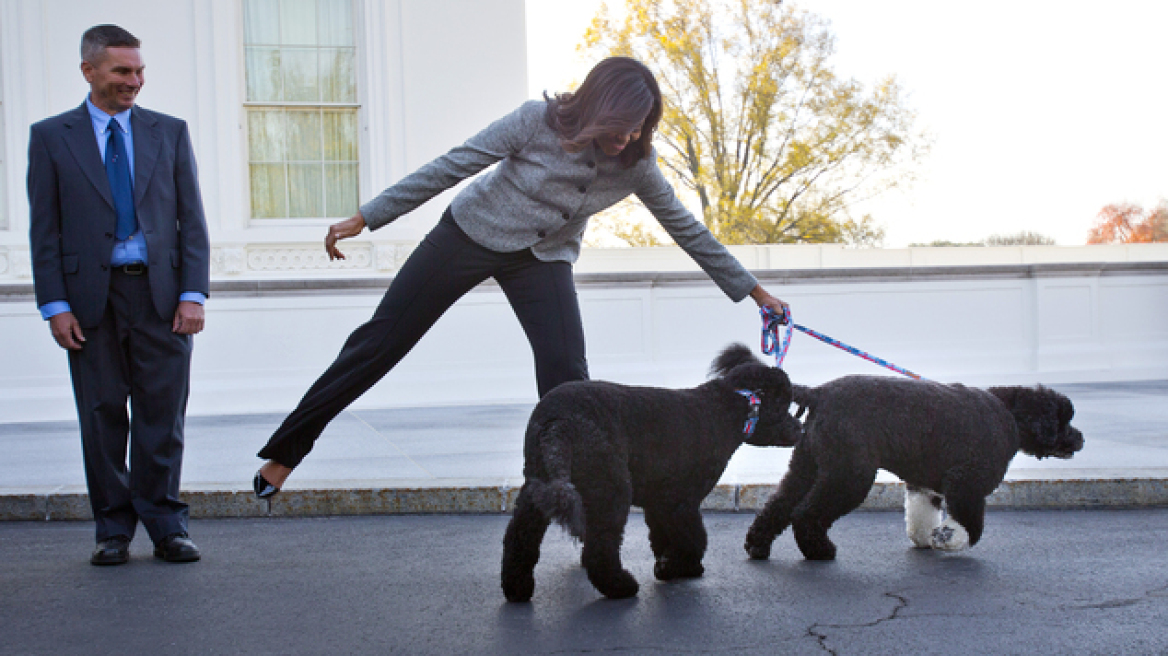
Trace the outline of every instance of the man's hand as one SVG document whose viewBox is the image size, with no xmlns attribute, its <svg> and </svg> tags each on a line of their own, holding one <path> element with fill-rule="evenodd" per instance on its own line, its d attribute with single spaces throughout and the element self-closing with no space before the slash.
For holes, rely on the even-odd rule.
<svg viewBox="0 0 1168 656">
<path fill-rule="evenodd" d="M 336 247 L 336 242 L 339 240 L 359 235 L 366 226 L 365 219 L 358 211 L 353 217 L 332 225 L 329 229 L 325 239 L 325 248 L 330 260 L 345 259 L 345 257 Z"/>
<path fill-rule="evenodd" d="M 63 348 L 69 350 L 80 350 L 86 341 L 79 324 L 72 312 L 63 312 L 53 316 L 49 319 L 50 329 L 55 341 Z"/>
<path fill-rule="evenodd" d="M 191 335 L 196 334 L 202 331 L 204 327 L 204 308 L 201 304 L 191 301 L 181 301 L 179 304 L 173 320 L 172 330 L 174 333 Z"/>
</svg>

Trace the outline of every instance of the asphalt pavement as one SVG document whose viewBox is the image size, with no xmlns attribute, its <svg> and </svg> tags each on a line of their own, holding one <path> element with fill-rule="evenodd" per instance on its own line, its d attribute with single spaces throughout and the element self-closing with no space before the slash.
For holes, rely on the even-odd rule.
<svg viewBox="0 0 1168 656">
<path fill-rule="evenodd" d="M 637 516 L 628 523 L 623 562 L 642 585 L 637 598 L 615 601 L 602 598 L 587 581 L 577 546 L 558 529 L 549 530 L 536 571 L 536 593 L 531 603 L 506 603 L 498 582 L 506 515 L 459 514 L 192 520 L 191 530 L 206 555 L 198 564 L 168 564 L 152 558 L 149 541 L 139 535 L 127 566 L 97 568 L 85 561 L 93 530 L 87 522 L 0 522 L 0 652 L 13 655 L 130 654 L 478 654 L 909 654 L 1168 654 L 1168 508 L 1041 511 L 990 510 L 983 540 L 967 552 L 951 554 L 909 548 L 900 512 L 856 512 L 841 519 L 831 533 L 840 550 L 836 562 L 803 561 L 789 533 L 779 536 L 769 562 L 749 561 L 741 547 L 751 513 L 705 513 L 710 539 L 704 578 L 672 583 L 654 582 L 646 529 Z"/>
<path fill-rule="evenodd" d="M 1056 386 L 1074 401 L 1086 448 L 1070 461 L 1017 457 L 990 505 L 983 541 L 964 553 L 948 554 L 910 549 L 900 512 L 856 512 L 841 519 L 831 533 L 840 550 L 835 563 L 804 562 L 789 534 L 780 535 L 769 562 L 749 561 L 740 545 L 756 509 L 783 474 L 790 449 L 741 448 L 706 505 L 710 543 L 702 579 L 667 584 L 655 583 L 644 524 L 636 514 L 629 522 L 623 554 L 626 566 L 642 584 L 637 599 L 610 602 L 595 592 L 579 565 L 579 548 L 556 528 L 547 533 L 532 603 L 508 604 L 497 582 L 508 509 L 521 482 L 523 428 L 532 405 L 351 410 L 337 418 L 270 508 L 249 492 L 257 451 L 283 416 L 192 417 L 188 422 L 183 491 L 192 508 L 191 534 L 205 553 L 200 563 L 177 565 L 155 560 L 143 531 L 135 538 L 129 565 L 92 568 L 93 522 L 88 513 L 76 423 L 0 424 L 0 520 L 0 564 L 0 654 L 170 653 L 175 654 L 549 654 L 573 653 L 900 654 L 1168 654 L 1168 380 Z M 894 478 L 882 473 L 866 508 L 897 509 L 904 493 Z"/>
</svg>

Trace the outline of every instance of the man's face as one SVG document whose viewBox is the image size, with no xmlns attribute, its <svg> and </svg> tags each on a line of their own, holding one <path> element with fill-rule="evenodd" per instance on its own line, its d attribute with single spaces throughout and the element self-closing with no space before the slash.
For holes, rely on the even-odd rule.
<svg viewBox="0 0 1168 656">
<path fill-rule="evenodd" d="M 111 115 L 130 109 L 134 104 L 137 96 L 144 82 L 144 66 L 139 49 L 131 47 L 109 47 L 98 57 L 96 62 L 83 61 L 81 67 L 84 77 L 91 87 L 90 100 L 95 106 Z"/>
</svg>

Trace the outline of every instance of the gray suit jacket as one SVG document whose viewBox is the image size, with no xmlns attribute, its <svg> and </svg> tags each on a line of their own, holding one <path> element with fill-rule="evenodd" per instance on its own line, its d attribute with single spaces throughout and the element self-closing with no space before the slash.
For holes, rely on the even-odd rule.
<svg viewBox="0 0 1168 656">
<path fill-rule="evenodd" d="M 628 170 L 593 146 L 574 154 L 564 150 L 557 135 L 545 121 L 547 102 L 534 99 L 450 151 L 419 169 L 359 208 L 371 230 L 387 224 L 445 190 L 498 162 L 498 166 L 471 182 L 451 203 L 455 221 L 473 240 L 494 251 L 509 252 L 530 248 L 539 259 L 574 262 L 579 256 L 582 239 L 589 217 L 634 193 L 682 249 L 692 257 L 734 302 L 743 299 L 758 282 L 679 201 L 658 167 L 656 151 Z"/>
<path fill-rule="evenodd" d="M 30 130 L 28 185 L 30 208 L 30 232 L 35 290 L 38 305 L 65 300 L 83 328 L 99 324 L 107 301 L 116 216 L 108 180 L 85 103 L 80 107 L 34 124 Z M 185 121 L 135 106 L 131 114 L 134 149 L 134 191 L 138 221 L 147 243 L 149 280 L 155 309 L 163 320 L 172 320 L 181 292 L 200 292 L 209 296 L 209 242 L 188 130 Z"/>
</svg>

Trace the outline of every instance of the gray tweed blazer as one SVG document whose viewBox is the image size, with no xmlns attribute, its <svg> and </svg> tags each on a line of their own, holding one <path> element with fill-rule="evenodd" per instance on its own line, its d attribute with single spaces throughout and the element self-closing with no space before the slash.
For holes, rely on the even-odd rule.
<svg viewBox="0 0 1168 656">
<path fill-rule="evenodd" d="M 656 151 L 627 170 L 594 146 L 573 154 L 561 147 L 559 137 L 545 122 L 546 100 L 529 101 L 454 149 L 418 169 L 359 208 L 369 228 L 374 231 L 416 208 L 434 196 L 498 162 L 498 166 L 474 180 L 454 198 L 451 206 L 454 219 L 467 235 L 485 248 L 504 253 L 530 248 L 540 260 L 576 262 L 589 217 L 634 193 L 675 241 L 686 251 L 734 302 L 745 298 L 758 282 L 681 203 L 658 167 Z"/>
</svg>

